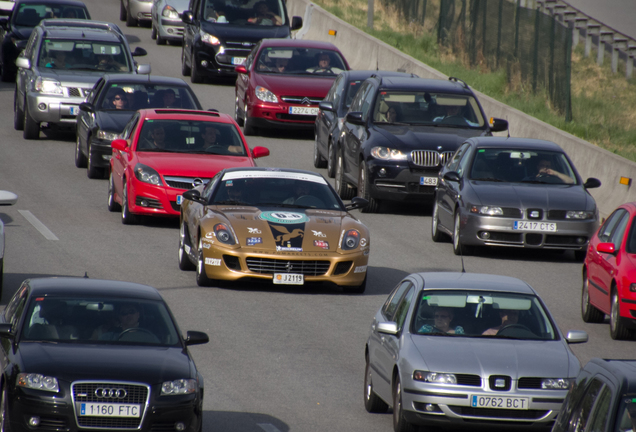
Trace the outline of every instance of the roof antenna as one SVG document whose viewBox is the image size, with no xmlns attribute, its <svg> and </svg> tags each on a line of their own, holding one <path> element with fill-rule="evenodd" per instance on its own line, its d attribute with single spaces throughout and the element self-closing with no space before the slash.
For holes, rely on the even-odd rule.
<svg viewBox="0 0 636 432">
<path fill-rule="evenodd" d="M 84 278 L 89 278 L 87 273 L 85 270 L 85 273 Z"/>
</svg>

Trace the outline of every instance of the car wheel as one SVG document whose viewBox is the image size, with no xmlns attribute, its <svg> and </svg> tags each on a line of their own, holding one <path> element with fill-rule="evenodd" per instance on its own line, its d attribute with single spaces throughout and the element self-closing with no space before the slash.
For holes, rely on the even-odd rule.
<svg viewBox="0 0 636 432">
<path fill-rule="evenodd" d="M 205 268 L 203 253 L 202 239 L 199 237 L 198 248 L 198 253 L 196 271 L 196 281 L 198 286 L 209 286 L 213 285 L 213 280 L 209 278 L 206 273 Z"/>
<path fill-rule="evenodd" d="M 624 319 L 620 317 L 619 308 L 619 298 L 617 292 L 616 286 L 613 285 L 611 295 L 610 325 L 610 334 L 612 339 L 616 340 L 620 340 L 629 339 L 632 335 L 631 329 L 627 328 L 625 324 Z"/>
<path fill-rule="evenodd" d="M 1 400 L 0 401 L 0 432 L 10 432 L 9 421 L 8 398 L 6 387 L 6 383 L 2 388 L 0 395 Z"/>
<path fill-rule="evenodd" d="M 355 193 L 355 189 L 351 187 L 347 183 L 344 178 L 344 164 L 342 155 L 339 151 L 337 158 L 335 178 L 335 188 L 339 196 L 344 200 L 349 200 L 353 197 Z"/>
<path fill-rule="evenodd" d="M 244 106 L 244 115 L 243 134 L 246 136 L 256 135 L 257 133 L 257 128 L 253 125 L 253 121 L 248 115 L 247 103 L 245 103 Z"/>
<path fill-rule="evenodd" d="M 167 41 L 166 39 L 161 37 L 161 36 L 157 30 L 155 30 L 156 34 L 156 44 L 159 45 L 166 45 Z"/>
<path fill-rule="evenodd" d="M 396 381 L 393 387 L 393 424 L 395 432 L 415 432 L 416 430 L 415 426 L 410 423 L 405 419 L 403 414 L 402 399 L 402 392 L 400 380 L 396 376 Z"/>
<path fill-rule="evenodd" d="M 14 94 L 14 129 L 20 131 L 24 129 L 24 115 L 23 110 L 19 108 L 19 104 L 17 98 L 17 93 L 18 95 L 17 88 Z"/>
<path fill-rule="evenodd" d="M 446 236 L 439 229 L 439 214 L 438 216 L 439 210 L 438 204 L 435 197 L 434 199 L 431 228 L 431 237 L 434 242 L 440 242 L 444 240 Z"/>
<path fill-rule="evenodd" d="M 79 135 L 76 136 L 75 157 L 75 164 L 77 168 L 86 168 L 87 166 L 87 160 L 86 156 L 82 153 L 81 148 L 81 144 Z"/>
<path fill-rule="evenodd" d="M 182 76 L 190 76 L 191 72 L 191 69 L 186 63 L 184 48 L 182 48 L 186 45 L 184 43 L 182 47 L 181 62 L 181 70 Z"/>
<path fill-rule="evenodd" d="M 336 164 L 335 155 L 335 144 L 333 144 L 330 139 L 330 141 L 328 146 L 327 167 L 327 173 L 328 177 L 333 178 L 335 177 Z"/>
<path fill-rule="evenodd" d="M 114 188 L 113 173 L 112 175 L 112 171 L 109 176 L 108 195 L 108 202 L 107 200 L 108 210 L 111 212 L 117 212 L 121 210 L 121 206 L 115 201 L 114 196 L 115 193 Z"/>
<path fill-rule="evenodd" d="M 367 281 L 367 277 L 365 274 L 365 277 L 361 285 L 355 286 L 342 286 L 343 292 L 349 294 L 362 294 L 365 292 L 366 288 Z"/>
<path fill-rule="evenodd" d="M 121 214 L 122 224 L 128 225 L 132 225 L 137 224 L 139 220 L 138 216 L 131 213 L 129 209 L 129 203 L 127 183 L 124 179 L 122 187 L 122 204 L 121 209 L 122 207 Z"/>
<path fill-rule="evenodd" d="M 318 146 L 318 140 L 317 135 L 315 135 L 314 148 L 313 162 L 315 168 L 326 168 L 327 164 L 327 162 L 322 156 L 319 151 Z"/>
<path fill-rule="evenodd" d="M 29 140 L 34 140 L 39 139 L 40 129 L 40 124 L 33 119 L 30 114 L 27 106 L 25 103 L 24 110 L 24 121 L 23 138 Z"/>
<path fill-rule="evenodd" d="M 190 78 L 192 83 L 202 83 L 203 81 L 203 77 L 200 72 L 197 63 L 194 53 L 192 53 L 191 58 L 191 69 Z"/>
<path fill-rule="evenodd" d="M 378 213 L 380 206 L 380 200 L 376 199 L 371 196 L 370 187 L 370 183 L 368 179 L 368 171 L 366 166 L 366 162 L 362 161 L 360 165 L 358 180 L 358 196 L 367 200 L 368 200 L 368 205 L 361 208 L 361 212 L 366 213 Z"/>
<path fill-rule="evenodd" d="M 156 27 L 155 27 L 153 22 L 151 20 L 151 39 L 156 40 L 157 38 L 157 32 Z"/>
<path fill-rule="evenodd" d="M 582 318 L 584 322 L 591 323 L 599 323 L 603 321 L 605 314 L 599 310 L 590 303 L 589 292 L 589 281 L 586 270 L 583 273 L 582 293 L 581 306 Z"/>
<path fill-rule="evenodd" d="M 127 10 L 126 22 L 126 26 L 129 27 L 134 27 L 138 25 L 138 20 L 134 18 L 130 12 L 130 10 Z"/>
<path fill-rule="evenodd" d="M 0 258 L 0 299 L 2 295 L 3 285 L 3 258 Z M 1 432 L 1 428 L 0 430 Z"/>
<path fill-rule="evenodd" d="M 90 137 L 87 138 L 89 142 L 87 151 L 88 155 L 87 164 L 87 177 L 90 179 L 103 179 L 105 175 L 105 169 L 101 167 L 95 167 L 90 142 Z"/>
<path fill-rule="evenodd" d="M 126 9 L 123 3 L 123 1 L 124 0 L 120 1 L 120 17 L 119 17 L 121 21 L 126 21 L 127 17 L 127 14 Z"/>
<path fill-rule="evenodd" d="M 239 126 L 243 127 L 244 123 L 242 118 L 239 115 L 239 102 L 240 104 L 239 98 L 237 93 L 235 96 L 235 116 L 234 114 L 235 120 Z"/>
<path fill-rule="evenodd" d="M 191 262 L 186 250 L 186 241 L 189 249 L 189 237 L 187 229 L 184 222 L 182 222 L 180 228 L 179 244 L 178 257 L 178 263 L 180 270 L 184 271 L 195 270 L 195 265 Z"/>
<path fill-rule="evenodd" d="M 373 389 L 373 385 L 371 377 L 371 373 L 368 356 L 367 356 L 365 369 L 364 388 L 364 401 L 365 409 L 370 413 L 385 413 L 388 409 L 388 405 L 381 399 L 376 394 Z"/>
<path fill-rule="evenodd" d="M 582 262 L 585 260 L 587 253 L 587 249 L 583 249 L 585 250 L 580 250 L 574 251 L 574 260 L 577 262 Z"/>
<path fill-rule="evenodd" d="M 461 231 L 460 233 L 461 225 L 461 215 L 458 209 L 455 213 L 454 219 L 453 242 L 453 251 L 455 255 L 470 255 L 472 252 L 472 248 L 468 246 L 461 243 L 460 237 Z"/>
</svg>

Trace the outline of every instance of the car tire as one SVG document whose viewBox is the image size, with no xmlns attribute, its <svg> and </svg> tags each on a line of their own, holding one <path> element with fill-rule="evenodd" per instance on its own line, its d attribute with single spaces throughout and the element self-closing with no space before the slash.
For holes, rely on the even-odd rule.
<svg viewBox="0 0 636 432">
<path fill-rule="evenodd" d="M 23 138 L 29 140 L 35 140 L 39 139 L 40 131 L 40 123 L 35 121 L 31 116 L 28 109 L 28 107 L 25 103 L 24 110 L 24 121 Z"/>
<path fill-rule="evenodd" d="M 327 161 L 322 156 L 319 151 L 318 146 L 317 135 L 315 135 L 314 146 L 313 163 L 315 168 L 326 168 L 327 166 Z"/>
<path fill-rule="evenodd" d="M 119 16 L 120 21 L 126 21 L 127 17 L 127 12 L 122 0 L 120 2 L 120 18 Z"/>
<path fill-rule="evenodd" d="M 192 53 L 191 58 L 191 68 L 190 79 L 192 83 L 203 83 L 203 77 L 199 70 L 194 53 Z"/>
<path fill-rule="evenodd" d="M 184 49 L 185 45 L 184 43 L 182 47 L 181 62 L 181 70 L 182 76 L 190 76 L 191 72 L 191 68 L 186 64 L 185 54 Z"/>
<path fill-rule="evenodd" d="M 338 152 L 336 165 L 335 182 L 335 187 L 336 191 L 342 200 L 350 200 L 355 194 L 356 190 L 347 183 L 344 178 L 344 163 L 342 155 L 340 152 Z"/>
<path fill-rule="evenodd" d="M 243 118 L 242 119 L 239 115 L 239 98 L 237 93 L 235 96 L 235 112 L 234 116 L 235 120 L 239 126 L 243 127 L 244 123 Z"/>
<path fill-rule="evenodd" d="M 462 255 L 467 256 L 472 254 L 473 248 L 461 243 L 461 216 L 459 210 L 456 210 L 454 217 L 453 242 L 453 251 L 455 255 Z"/>
<path fill-rule="evenodd" d="M 621 340 L 630 339 L 632 335 L 632 330 L 627 327 L 624 319 L 620 317 L 619 308 L 619 299 L 616 286 L 614 285 L 611 291 L 610 323 L 610 334 L 612 339 L 617 340 Z"/>
<path fill-rule="evenodd" d="M 94 164 L 93 158 L 91 150 L 90 139 L 91 139 L 89 135 L 88 140 L 89 144 L 87 149 L 88 154 L 87 161 L 87 171 L 86 171 L 88 179 L 103 179 L 105 176 L 105 169 L 101 167 L 96 167 Z"/>
<path fill-rule="evenodd" d="M 581 308 L 582 318 L 584 322 L 589 323 L 599 323 L 603 322 L 605 314 L 599 310 L 590 303 L 589 294 L 589 281 L 588 276 L 586 270 L 583 273 L 582 293 L 581 304 Z"/>
<path fill-rule="evenodd" d="M 343 292 L 349 294 L 362 294 L 365 292 L 366 288 L 367 281 L 367 277 L 365 274 L 365 277 L 361 285 L 355 286 L 342 286 Z"/>
<path fill-rule="evenodd" d="M 81 148 L 81 144 L 79 134 L 76 135 L 75 157 L 75 166 L 78 168 L 86 168 L 87 166 L 87 160 L 86 156 L 82 153 Z"/>
<path fill-rule="evenodd" d="M 109 176 L 108 195 L 107 206 L 109 211 L 112 212 L 116 212 L 121 211 L 121 207 L 120 204 L 115 201 L 114 196 L 115 193 L 114 188 L 113 173 L 112 175 L 112 171 Z"/>
<path fill-rule="evenodd" d="M 3 258 L 0 258 L 0 299 L 2 295 L 3 285 Z M 3 430 L 1 429 L 0 429 L 0 432 Z"/>
<path fill-rule="evenodd" d="M 336 147 L 330 138 L 329 142 L 327 154 L 327 174 L 329 178 L 335 178 L 336 164 L 335 155 Z"/>
<path fill-rule="evenodd" d="M 205 271 L 205 267 L 203 255 L 202 239 L 199 236 L 198 248 L 196 272 L 196 281 L 198 286 L 206 287 L 213 285 L 213 280 L 208 277 Z"/>
<path fill-rule="evenodd" d="M 386 413 L 388 410 L 388 405 L 381 399 L 376 394 L 373 389 L 373 384 L 371 378 L 369 360 L 367 355 L 365 368 L 364 389 L 364 403 L 366 411 L 370 413 Z"/>
<path fill-rule="evenodd" d="M 8 396 L 6 386 L 8 385 L 5 383 L 2 387 L 0 394 L 0 411 L 1 409 L 0 416 L 0 432 L 10 432 L 10 427 L 8 403 Z"/>
<path fill-rule="evenodd" d="M 136 225 L 139 221 L 139 216 L 135 215 L 130 212 L 128 202 L 129 203 L 127 182 L 124 180 L 122 187 L 122 197 L 121 216 L 122 224 L 127 225 Z"/>
<path fill-rule="evenodd" d="M 161 46 L 162 45 L 166 45 L 167 41 L 166 39 L 161 37 L 161 36 L 157 30 L 155 30 L 156 34 L 156 44 Z"/>
<path fill-rule="evenodd" d="M 244 114 L 243 133 L 245 136 L 249 136 L 256 135 L 258 131 L 256 127 L 254 126 L 253 125 L 253 120 L 249 118 L 248 113 L 247 104 L 245 101 L 244 106 Z"/>
<path fill-rule="evenodd" d="M 24 129 L 24 114 L 23 110 L 19 108 L 19 105 L 17 97 L 18 92 L 17 91 L 17 87 L 16 90 L 14 94 L 14 129 L 20 131 Z"/>
<path fill-rule="evenodd" d="M 439 230 L 439 207 L 436 198 L 434 198 L 433 207 L 431 229 L 431 237 L 434 242 L 441 242 L 446 239 L 446 235 Z"/>
<path fill-rule="evenodd" d="M 587 249 L 583 249 L 585 250 L 580 250 L 574 251 L 574 260 L 577 262 L 582 262 L 585 260 L 587 253 Z"/>
<path fill-rule="evenodd" d="M 195 264 L 191 262 L 189 257 L 185 250 L 186 238 L 189 244 L 189 237 L 187 229 L 184 222 L 182 222 L 180 228 L 179 242 L 178 259 L 178 265 L 181 271 L 190 271 L 196 268 Z"/>
<path fill-rule="evenodd" d="M 393 420 L 394 432 L 414 432 L 417 430 L 415 426 L 407 421 L 404 417 L 402 403 L 402 390 L 400 380 L 397 376 L 395 382 L 393 386 Z"/>
<path fill-rule="evenodd" d="M 138 20 L 134 18 L 130 12 L 130 10 L 127 10 L 126 13 L 126 27 L 136 27 L 138 24 Z"/>
<path fill-rule="evenodd" d="M 151 20 L 151 38 L 152 40 L 156 40 L 157 38 L 157 32 L 156 27 L 155 27 L 153 22 Z"/>
<path fill-rule="evenodd" d="M 361 208 L 361 212 L 366 213 L 376 213 L 379 211 L 381 202 L 377 199 L 373 198 L 370 191 L 370 183 L 368 177 L 368 171 L 366 166 L 366 162 L 361 161 L 359 170 L 358 181 L 358 196 L 368 201 L 368 205 Z"/>
</svg>

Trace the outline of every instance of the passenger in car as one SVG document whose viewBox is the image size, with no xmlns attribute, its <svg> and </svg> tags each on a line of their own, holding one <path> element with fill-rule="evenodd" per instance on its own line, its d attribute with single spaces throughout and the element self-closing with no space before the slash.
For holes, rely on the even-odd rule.
<svg viewBox="0 0 636 432">
<path fill-rule="evenodd" d="M 419 329 L 419 333 L 436 333 L 459 334 L 464 334 L 464 329 L 460 326 L 456 326 L 455 328 L 451 328 L 451 323 L 454 318 L 454 313 L 452 309 L 453 308 L 439 307 L 434 311 L 434 325 L 426 324 Z"/>
<path fill-rule="evenodd" d="M 253 24 L 268 25 L 274 25 L 278 26 L 282 25 L 282 21 L 281 17 L 277 15 L 270 11 L 268 6 L 265 1 L 260 1 L 254 5 L 254 10 L 255 16 L 248 19 L 248 22 Z"/>
</svg>

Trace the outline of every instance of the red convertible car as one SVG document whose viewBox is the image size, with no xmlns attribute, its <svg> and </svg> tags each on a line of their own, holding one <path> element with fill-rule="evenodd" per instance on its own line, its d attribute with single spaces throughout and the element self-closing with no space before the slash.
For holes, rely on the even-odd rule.
<svg viewBox="0 0 636 432">
<path fill-rule="evenodd" d="M 603 322 L 606 313 L 610 318 L 610 334 L 613 339 L 628 339 L 634 336 L 636 327 L 636 202 L 632 202 L 621 205 L 608 217 L 592 238 L 589 243 L 583 269 L 582 309 L 582 317 L 585 322 Z"/>
<path fill-rule="evenodd" d="M 269 149 L 262 147 L 248 148 L 237 124 L 230 116 L 216 112 L 173 109 L 147 109 L 138 111 L 127 124 L 119 138 L 112 142 L 108 199 L 108 209 L 113 212 L 121 210 L 122 224 L 137 224 L 140 215 L 179 216 L 183 192 L 208 181 L 220 170 L 231 167 L 255 167 L 254 159 L 269 155 Z"/>
<path fill-rule="evenodd" d="M 332 43 L 306 40 L 286 39 L 264 39 L 253 48 L 244 65 L 236 66 L 237 77 L 235 91 L 235 120 L 243 127 L 244 135 L 253 135 L 261 128 L 290 128 L 313 129 L 318 111 L 318 105 L 325 97 L 338 74 L 344 70 L 349 70 L 349 65 L 340 52 Z"/>
</svg>

